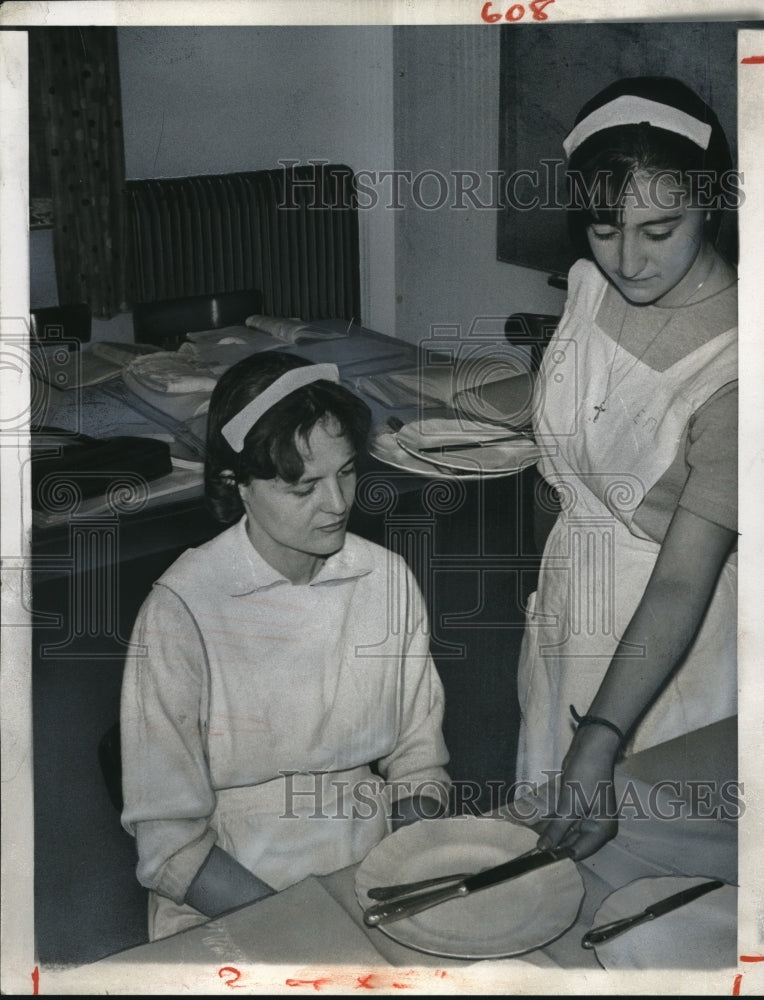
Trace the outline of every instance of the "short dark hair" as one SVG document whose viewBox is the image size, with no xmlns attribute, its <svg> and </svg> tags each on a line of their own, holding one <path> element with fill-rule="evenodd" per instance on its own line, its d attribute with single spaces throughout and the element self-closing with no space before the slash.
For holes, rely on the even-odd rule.
<svg viewBox="0 0 764 1000">
<path fill-rule="evenodd" d="M 327 417 L 335 418 L 341 432 L 358 452 L 365 446 L 371 423 L 371 414 L 367 405 L 344 386 L 328 380 L 319 380 L 291 392 L 263 414 L 246 434 L 242 451 L 235 453 L 222 434 L 222 428 L 253 399 L 288 371 L 311 364 L 306 359 L 276 351 L 269 351 L 252 355 L 236 363 L 221 376 L 212 393 L 208 415 L 205 466 L 205 496 L 214 516 L 223 523 L 233 523 L 245 512 L 236 486 L 248 484 L 253 479 L 273 479 L 277 477 L 289 483 L 297 482 L 304 471 L 304 462 L 297 445 L 298 440 L 306 440 L 314 426 Z"/>
<path fill-rule="evenodd" d="M 708 147 L 704 149 L 684 136 L 646 123 L 617 125 L 597 132 L 587 138 L 571 153 L 567 169 L 569 203 L 568 226 L 575 249 L 586 257 L 590 254 L 585 230 L 593 221 L 610 222 L 619 220 L 622 209 L 622 196 L 635 173 L 644 172 L 652 175 L 667 173 L 675 176 L 680 186 L 687 190 L 702 183 L 705 206 L 711 214 L 709 236 L 716 239 L 723 209 L 732 207 L 725 199 L 723 184 L 733 165 L 727 138 L 716 114 L 693 90 L 679 80 L 667 77 L 637 77 L 619 80 L 604 89 L 583 106 L 576 119 L 576 125 L 597 109 L 622 96 L 635 96 L 671 106 L 712 127 Z"/>
</svg>

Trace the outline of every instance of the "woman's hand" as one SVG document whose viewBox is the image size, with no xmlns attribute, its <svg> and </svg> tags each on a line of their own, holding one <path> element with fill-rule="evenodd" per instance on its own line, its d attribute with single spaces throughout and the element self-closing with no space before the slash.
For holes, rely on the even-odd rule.
<svg viewBox="0 0 764 1000">
<path fill-rule="evenodd" d="M 538 846 L 543 849 L 562 847 L 571 848 L 574 860 L 581 860 L 594 853 L 617 834 L 618 824 L 613 776 L 615 761 L 619 747 L 618 737 L 608 729 L 594 725 L 579 728 L 564 760 L 554 817 L 548 821 L 539 837 Z"/>
<path fill-rule="evenodd" d="M 673 516 L 642 598 L 630 621 L 587 714 L 609 720 L 623 732 L 630 733 L 678 667 L 696 635 L 712 596 L 721 570 L 735 542 L 736 534 L 679 506 Z M 539 840 L 540 847 L 570 846 L 577 861 L 592 854 L 617 833 L 613 771 L 620 744 L 618 735 L 602 725 L 588 725 L 578 728 L 565 758 L 554 818 L 547 823 Z M 708 691 L 709 702 L 716 692 Z"/>
<path fill-rule="evenodd" d="M 440 801 L 430 796 L 416 794 L 399 800 L 394 805 L 392 820 L 392 827 L 393 831 L 422 819 L 442 818 L 448 814 L 448 807 Z"/>
<path fill-rule="evenodd" d="M 250 904 L 274 894 L 276 890 L 261 880 L 241 864 L 226 851 L 215 845 L 189 887 L 184 902 L 209 917 L 213 918 L 231 910 Z"/>
</svg>

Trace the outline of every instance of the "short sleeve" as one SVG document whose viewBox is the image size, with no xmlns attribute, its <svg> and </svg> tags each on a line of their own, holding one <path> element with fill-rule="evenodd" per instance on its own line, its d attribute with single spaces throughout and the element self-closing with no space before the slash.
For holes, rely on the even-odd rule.
<svg viewBox="0 0 764 1000">
<path fill-rule="evenodd" d="M 697 411 L 690 424 L 686 447 L 686 461 L 690 471 L 678 504 L 696 514 L 733 531 L 737 531 L 738 485 L 738 387 L 736 381 L 719 390 Z"/>
</svg>

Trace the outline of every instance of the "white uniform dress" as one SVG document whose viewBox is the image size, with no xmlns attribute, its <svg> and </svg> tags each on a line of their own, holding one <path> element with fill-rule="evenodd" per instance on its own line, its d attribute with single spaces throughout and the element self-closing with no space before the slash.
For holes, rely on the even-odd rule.
<svg viewBox="0 0 764 1000">
<path fill-rule="evenodd" d="M 244 519 L 211 541 L 182 555 L 158 581 L 141 609 L 132 635 L 137 651 L 126 664 L 122 693 L 123 826 L 137 837 L 139 881 L 150 889 L 149 934 L 155 940 L 207 919 L 183 902 L 187 889 L 215 843 L 268 884 L 279 890 L 309 875 L 331 872 L 360 861 L 391 829 L 390 802 L 417 791 L 443 801 L 448 795 L 447 754 L 442 735 L 443 689 L 429 652 L 428 624 L 421 593 L 404 560 L 387 550 L 348 533 L 343 549 L 329 558 L 309 585 L 292 585 L 260 557 L 248 540 Z"/>
<path fill-rule="evenodd" d="M 646 495 L 671 466 L 691 418 L 712 395 L 737 379 L 737 331 L 734 327 L 712 337 L 660 372 L 620 347 L 595 322 L 608 283 L 594 264 L 581 260 L 570 269 L 568 301 L 560 324 L 545 353 L 534 402 L 536 436 L 545 451 L 539 465 L 542 476 L 558 490 L 562 508 L 545 546 L 537 591 L 529 599 L 518 680 L 522 716 L 516 780 L 542 784 L 547 780 L 544 770 L 559 770 L 575 729 L 570 704 L 584 714 L 598 689 L 618 643 L 641 598 L 661 546 L 635 523 L 635 514 Z M 682 665 L 638 726 L 627 752 L 651 746 L 736 713 L 736 553 L 726 563 L 698 635 Z M 596 407 L 605 397 L 612 363 L 611 390 L 605 413 L 595 422 Z"/>
</svg>

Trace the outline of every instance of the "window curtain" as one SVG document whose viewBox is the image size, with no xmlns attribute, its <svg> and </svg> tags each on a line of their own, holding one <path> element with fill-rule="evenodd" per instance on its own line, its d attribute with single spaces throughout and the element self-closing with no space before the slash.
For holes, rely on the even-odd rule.
<svg viewBox="0 0 764 1000">
<path fill-rule="evenodd" d="M 29 29 L 30 90 L 35 87 L 45 122 L 45 155 L 49 169 L 53 220 L 53 243 L 60 305 L 85 301 L 96 318 L 108 318 L 131 307 L 131 264 L 130 239 L 126 208 L 124 159 L 116 27 L 47 27 Z"/>
</svg>

